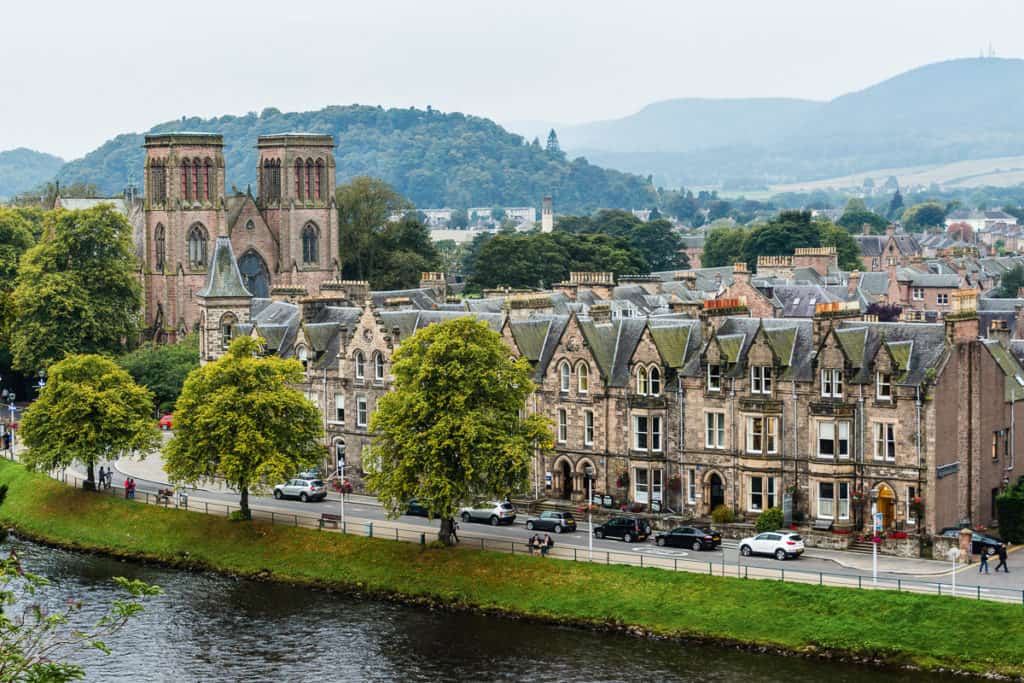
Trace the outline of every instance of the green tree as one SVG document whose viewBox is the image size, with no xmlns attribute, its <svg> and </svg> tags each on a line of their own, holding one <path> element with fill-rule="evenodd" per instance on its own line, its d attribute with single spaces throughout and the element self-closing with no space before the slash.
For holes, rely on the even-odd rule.
<svg viewBox="0 0 1024 683">
<path fill-rule="evenodd" d="M 175 344 L 147 343 L 118 359 L 119 365 L 129 372 L 137 383 L 148 388 L 153 393 L 156 410 L 161 413 L 171 412 L 189 373 L 199 366 L 198 336 L 194 334 Z"/>
<path fill-rule="evenodd" d="M 365 176 L 359 176 L 336 188 L 335 195 L 338 213 L 340 254 L 343 276 L 349 279 L 366 280 L 374 270 L 380 254 L 378 234 L 388 222 L 392 212 L 411 210 L 413 205 L 382 180 Z"/>
<path fill-rule="evenodd" d="M 10 301 L 15 285 L 20 259 L 35 243 L 31 229 L 31 223 L 16 209 L 0 207 L 0 345 L 4 350 L 2 355 L 7 355 L 6 351 L 9 347 L 6 332 L 13 316 Z"/>
<path fill-rule="evenodd" d="M 378 231 L 376 242 L 377 258 L 374 270 L 369 273 L 369 283 L 373 289 L 382 290 L 400 289 L 418 286 L 421 272 L 437 270 L 441 262 L 441 258 L 432 240 L 429 229 L 411 212 L 398 221 L 389 221 Z"/>
<path fill-rule="evenodd" d="M 23 255 L 11 303 L 14 309 L 14 321 L 10 334 L 14 366 L 23 371 L 40 370 L 71 353 L 120 353 L 137 338 L 140 324 L 141 288 L 135 271 L 136 265 L 129 223 L 108 204 L 80 211 L 55 211 L 48 214 L 44 239 Z"/>
<path fill-rule="evenodd" d="M 450 545 L 452 524 L 460 506 L 473 503 L 476 499 L 501 497 L 525 490 L 530 461 L 536 449 L 547 450 L 553 445 L 549 422 L 539 415 L 522 416 L 526 400 L 534 390 L 532 371 L 526 359 L 511 359 L 501 337 L 484 323 L 467 317 L 429 325 L 404 342 L 394 354 L 394 388 L 380 398 L 369 428 L 375 435 L 371 452 L 364 463 L 367 486 L 379 496 L 390 517 L 401 515 L 411 497 L 421 501 L 433 517 L 441 518 L 439 540 Z"/>
<path fill-rule="evenodd" d="M 142 456 L 157 447 L 160 438 L 152 414 L 152 395 L 150 391 L 135 384 L 130 375 L 113 361 L 98 355 L 75 354 L 51 366 L 46 384 L 24 414 L 19 429 L 20 437 L 29 450 L 23 456 L 23 462 L 32 469 L 52 470 L 78 463 L 87 467 L 86 489 L 95 486 L 94 468 L 97 463 L 124 451 L 138 450 Z"/>
<path fill-rule="evenodd" d="M 561 150 L 559 141 L 555 131 L 552 127 L 548 133 L 545 150 L 552 155 L 561 155 Z"/>
<path fill-rule="evenodd" d="M 861 198 L 850 198 L 837 224 L 852 233 L 861 233 L 864 224 L 870 225 L 872 233 L 882 234 L 889 223 L 885 218 L 869 210 Z"/>
<path fill-rule="evenodd" d="M 814 222 L 818 227 L 820 238 L 820 246 L 832 246 L 836 248 L 839 269 L 847 270 L 863 270 L 863 263 L 860 257 L 860 246 L 848 231 L 829 222 Z"/>
<path fill-rule="evenodd" d="M 175 408 L 175 434 L 165 447 L 165 468 L 171 480 L 189 483 L 220 476 L 239 490 L 242 513 L 247 519 L 249 515 L 248 492 L 293 476 L 299 470 L 322 462 L 324 457 L 322 416 L 316 406 L 293 386 L 303 381 L 304 371 L 299 361 L 275 356 L 260 357 L 260 342 L 251 337 L 239 337 L 232 341 L 224 356 L 193 371 L 186 381 Z"/>
<path fill-rule="evenodd" d="M 904 208 L 904 200 L 898 188 L 897 188 L 894 193 L 889 205 L 887 213 L 887 217 L 891 219 L 895 219 L 901 215 Z"/>
<path fill-rule="evenodd" d="M 999 287 L 996 290 L 994 296 L 998 298 L 1018 298 L 1020 289 L 1024 286 L 1024 267 L 1017 265 L 1001 275 Z"/>
<path fill-rule="evenodd" d="M 920 232 L 930 228 L 943 225 L 945 220 L 946 212 L 946 207 L 937 202 L 926 202 L 917 204 L 909 208 L 903 213 L 902 222 L 905 229 L 912 232 Z"/>
<path fill-rule="evenodd" d="M 792 254 L 796 248 L 821 246 L 821 236 L 819 227 L 811 221 L 811 211 L 782 211 L 776 218 L 751 230 L 744 247 L 744 259 L 750 268 L 754 268 L 758 255 L 785 255 Z"/>
<path fill-rule="evenodd" d="M 701 262 L 704 267 L 718 267 L 730 265 L 746 260 L 746 244 L 750 234 L 748 230 L 738 227 L 722 227 L 712 229 L 706 237 Z"/>
<path fill-rule="evenodd" d="M 449 227 L 456 229 L 463 229 L 468 227 L 469 221 L 469 217 L 464 209 L 457 209 L 452 211 L 451 217 L 449 221 Z"/>
<path fill-rule="evenodd" d="M 654 219 L 645 223 L 628 211 L 617 209 L 606 209 L 598 212 L 592 217 L 560 216 L 558 222 L 558 231 L 580 234 L 605 234 L 624 239 L 647 263 L 647 270 L 668 270 L 688 267 L 688 258 L 682 249 L 682 240 L 669 221 L 661 218 Z"/>
</svg>

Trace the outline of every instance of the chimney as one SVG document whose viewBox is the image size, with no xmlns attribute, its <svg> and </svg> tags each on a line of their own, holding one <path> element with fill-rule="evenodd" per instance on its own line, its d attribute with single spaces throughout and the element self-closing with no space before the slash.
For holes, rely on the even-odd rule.
<svg viewBox="0 0 1024 683">
<path fill-rule="evenodd" d="M 896 228 L 895 224 L 889 224 L 886 228 L 885 232 L 886 236 L 891 237 L 895 234 Z"/>
<path fill-rule="evenodd" d="M 704 302 L 700 315 L 705 338 L 709 337 L 712 331 L 719 329 L 726 319 L 731 316 L 751 317 L 746 298 L 741 296 L 732 298 L 716 299 L 709 299 Z"/>
<path fill-rule="evenodd" d="M 681 271 L 674 274 L 674 280 L 683 282 L 685 287 L 690 290 L 696 290 L 696 273 L 693 271 Z"/>
<path fill-rule="evenodd" d="M 429 289 L 433 290 L 440 302 L 444 302 L 447 292 L 445 276 L 443 272 L 421 272 L 421 276 L 419 286 L 422 289 Z"/>
<path fill-rule="evenodd" d="M 812 321 L 812 345 L 815 350 L 831 329 L 841 320 L 848 320 L 861 319 L 860 307 L 858 302 L 838 302 L 820 303 L 815 306 L 815 311 Z"/>
<path fill-rule="evenodd" d="M 1010 340 L 1010 331 L 1006 321 L 997 319 L 992 320 L 988 334 L 988 338 L 994 340 L 998 341 L 1003 348 L 1008 348 Z"/>
<path fill-rule="evenodd" d="M 733 269 L 733 279 L 734 283 L 742 283 L 750 285 L 750 274 L 746 262 L 739 262 L 734 264 Z"/>
<path fill-rule="evenodd" d="M 611 324 L 611 308 L 610 304 L 604 303 L 591 305 L 589 309 L 589 314 L 595 325 L 600 325 Z"/>
<path fill-rule="evenodd" d="M 965 343 L 976 340 L 980 336 L 979 322 L 977 311 L 978 289 L 963 289 L 952 292 L 952 311 L 945 316 L 946 337 L 949 344 Z"/>
<path fill-rule="evenodd" d="M 541 231 L 544 233 L 549 233 L 553 231 L 553 200 L 550 195 L 543 197 L 541 221 Z"/>
<path fill-rule="evenodd" d="M 854 295 L 859 287 L 861 275 L 859 271 L 855 270 L 849 273 L 847 285 L 849 295 Z"/>
<path fill-rule="evenodd" d="M 871 225 L 866 222 L 862 224 L 862 234 L 866 236 L 871 234 Z"/>
</svg>

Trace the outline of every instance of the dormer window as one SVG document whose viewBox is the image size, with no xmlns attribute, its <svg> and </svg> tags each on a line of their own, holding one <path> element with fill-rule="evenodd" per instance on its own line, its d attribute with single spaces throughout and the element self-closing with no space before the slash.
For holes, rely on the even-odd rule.
<svg viewBox="0 0 1024 683">
<path fill-rule="evenodd" d="M 636 374 L 636 394 L 643 396 L 647 395 L 649 390 L 648 378 L 648 374 L 645 368 L 639 367 Z"/>
<path fill-rule="evenodd" d="M 584 362 L 578 365 L 577 369 L 578 389 L 579 393 L 584 394 L 588 393 L 589 389 L 589 371 L 588 367 Z"/>
<path fill-rule="evenodd" d="M 567 361 L 563 361 L 559 366 L 560 380 L 560 391 L 563 393 L 568 393 L 570 389 L 571 377 L 571 369 L 569 364 Z"/>
<path fill-rule="evenodd" d="M 772 392 L 772 368 L 769 366 L 751 366 L 751 393 L 757 394 L 770 395 Z"/>
<path fill-rule="evenodd" d="M 912 290 L 912 299 L 915 301 L 924 301 L 924 288 L 918 287 L 913 287 Z"/>
<path fill-rule="evenodd" d="M 306 346 L 300 346 L 297 350 L 297 357 L 302 365 L 304 370 L 308 370 L 308 352 Z"/>
<path fill-rule="evenodd" d="M 821 396 L 825 398 L 842 398 L 843 392 L 843 371 L 840 369 L 821 369 Z"/>
<path fill-rule="evenodd" d="M 707 390 L 716 392 L 721 390 L 722 370 L 722 366 L 718 364 L 709 364 L 707 368 Z"/>
<path fill-rule="evenodd" d="M 649 372 L 648 376 L 649 392 L 650 396 L 656 396 L 660 395 L 661 389 L 661 383 L 660 372 L 657 367 L 652 367 Z"/>
<path fill-rule="evenodd" d="M 876 399 L 879 401 L 892 402 L 892 389 L 891 376 L 890 374 L 878 372 L 876 375 Z"/>
</svg>

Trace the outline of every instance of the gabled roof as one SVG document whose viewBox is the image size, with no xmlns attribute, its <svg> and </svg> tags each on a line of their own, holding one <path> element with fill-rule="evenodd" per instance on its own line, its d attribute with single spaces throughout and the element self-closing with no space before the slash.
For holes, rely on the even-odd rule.
<svg viewBox="0 0 1024 683">
<path fill-rule="evenodd" d="M 982 343 L 995 361 L 1004 375 L 1004 401 L 1016 401 L 1024 399 L 1024 370 L 1017 357 L 997 341 L 993 340 L 983 340 Z"/>
<path fill-rule="evenodd" d="M 652 338 L 664 362 L 670 367 L 678 369 L 683 367 L 688 359 L 688 353 L 691 337 L 699 327 L 698 321 L 682 319 L 659 319 L 655 318 L 649 320 L 648 325 Z"/>
<path fill-rule="evenodd" d="M 227 236 L 219 236 L 216 240 L 213 254 L 207 275 L 205 287 L 195 295 L 202 298 L 252 298 L 252 294 L 244 286 L 232 248 L 230 240 Z"/>
</svg>

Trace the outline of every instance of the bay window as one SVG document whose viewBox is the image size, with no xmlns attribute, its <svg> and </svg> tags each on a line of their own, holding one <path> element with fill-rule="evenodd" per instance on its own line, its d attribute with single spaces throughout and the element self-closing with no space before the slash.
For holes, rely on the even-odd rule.
<svg viewBox="0 0 1024 683">
<path fill-rule="evenodd" d="M 849 484 L 846 482 L 838 482 L 838 518 L 842 520 L 850 519 L 850 505 Z"/>
<path fill-rule="evenodd" d="M 647 450 L 649 441 L 648 439 L 649 421 L 647 416 L 641 415 L 633 415 L 633 446 L 634 450 Z"/>
<path fill-rule="evenodd" d="M 776 502 L 775 491 L 775 477 L 750 476 L 749 512 L 760 512 L 775 507 Z"/>
</svg>

